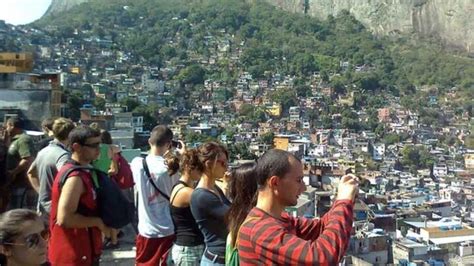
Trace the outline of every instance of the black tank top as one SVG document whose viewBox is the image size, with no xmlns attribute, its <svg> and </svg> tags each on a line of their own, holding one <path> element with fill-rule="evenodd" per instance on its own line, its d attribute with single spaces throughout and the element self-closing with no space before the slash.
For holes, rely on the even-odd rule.
<svg viewBox="0 0 474 266">
<path fill-rule="evenodd" d="M 204 239 L 202 234 L 191 212 L 190 206 L 186 207 L 176 207 L 170 204 L 170 211 L 174 226 L 176 238 L 175 243 L 181 246 L 195 246 L 199 245 L 204 244 Z M 176 185 L 181 184 L 185 187 L 190 187 L 184 182 L 180 179 Z M 176 192 L 171 200 L 171 204 L 174 199 L 179 192 L 183 187 Z"/>
</svg>

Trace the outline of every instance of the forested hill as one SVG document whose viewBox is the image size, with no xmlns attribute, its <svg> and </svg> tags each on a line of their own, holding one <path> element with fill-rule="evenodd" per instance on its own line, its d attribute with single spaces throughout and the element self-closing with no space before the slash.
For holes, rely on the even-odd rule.
<svg viewBox="0 0 474 266">
<path fill-rule="evenodd" d="M 412 94 L 416 86 L 427 85 L 435 85 L 441 89 L 457 87 L 468 92 L 474 88 L 474 63 L 472 59 L 459 55 L 448 54 L 439 46 L 435 44 L 416 45 L 405 39 L 390 40 L 375 37 L 360 23 L 347 12 L 323 21 L 297 14 L 291 14 L 264 3 L 250 3 L 246 1 L 224 0 L 204 0 L 198 1 L 170 0 L 112 0 L 106 1 L 95 0 L 77 6 L 66 12 L 41 19 L 36 25 L 46 29 L 57 38 L 96 36 L 100 38 L 110 38 L 124 49 L 137 53 L 148 63 L 162 67 L 165 62 L 187 62 L 193 58 L 210 56 L 212 50 L 219 49 L 218 44 L 211 41 L 225 35 L 232 36 L 229 46 L 240 47 L 241 55 L 237 65 L 225 59 L 218 61 L 214 69 L 207 69 L 207 77 L 219 78 L 225 81 L 234 82 L 240 71 L 248 71 L 256 78 L 265 76 L 266 71 L 278 72 L 283 75 L 295 75 L 302 78 L 318 71 L 324 75 L 340 73 L 340 77 L 332 80 L 340 86 L 352 84 L 365 91 L 389 91 L 394 94 Z M 363 66 L 371 71 L 354 71 L 355 66 Z"/>
</svg>

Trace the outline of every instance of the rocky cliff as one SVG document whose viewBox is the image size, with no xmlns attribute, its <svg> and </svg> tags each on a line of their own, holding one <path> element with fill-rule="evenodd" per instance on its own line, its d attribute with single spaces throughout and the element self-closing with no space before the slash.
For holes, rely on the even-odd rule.
<svg viewBox="0 0 474 266">
<path fill-rule="evenodd" d="M 448 44 L 460 48 L 464 49 L 471 53 L 474 52 L 474 0 L 265 0 L 268 2 L 291 12 L 304 13 L 317 17 L 321 19 L 326 19 L 328 15 L 336 15 L 343 10 L 347 10 L 376 34 L 382 34 L 415 33 L 424 36 L 435 36 L 440 38 Z"/>
</svg>

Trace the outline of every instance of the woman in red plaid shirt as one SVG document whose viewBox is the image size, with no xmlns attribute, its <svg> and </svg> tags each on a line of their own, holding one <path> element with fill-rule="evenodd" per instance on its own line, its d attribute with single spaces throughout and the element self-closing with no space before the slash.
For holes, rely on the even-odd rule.
<svg viewBox="0 0 474 266">
<path fill-rule="evenodd" d="M 257 204 L 250 212 L 240 229 L 237 246 L 241 265 L 336 265 L 342 260 L 350 239 L 350 233 L 352 228 L 354 199 L 358 189 L 358 178 L 353 175 L 347 175 L 341 178 L 339 185 L 337 198 L 332 208 L 320 219 L 294 218 L 284 212 L 285 207 L 296 205 L 299 196 L 305 191 L 306 187 L 303 181 L 303 170 L 301 162 L 289 152 L 274 149 L 267 152 L 257 162 L 258 199 Z"/>
</svg>

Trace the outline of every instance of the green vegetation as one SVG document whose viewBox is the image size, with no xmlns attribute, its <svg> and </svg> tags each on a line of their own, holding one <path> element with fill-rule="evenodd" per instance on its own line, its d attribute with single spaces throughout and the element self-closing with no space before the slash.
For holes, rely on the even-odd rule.
<svg viewBox="0 0 474 266">
<path fill-rule="evenodd" d="M 402 163 L 405 167 L 409 168 L 411 172 L 415 173 L 419 169 L 427 168 L 432 167 L 434 163 L 434 159 L 426 148 L 421 146 L 406 146 L 401 150 L 402 158 Z"/>
</svg>

